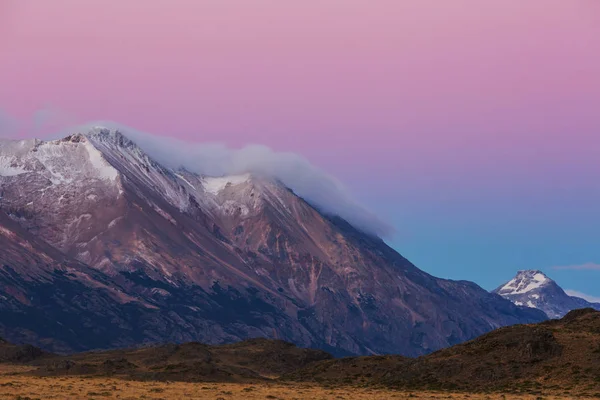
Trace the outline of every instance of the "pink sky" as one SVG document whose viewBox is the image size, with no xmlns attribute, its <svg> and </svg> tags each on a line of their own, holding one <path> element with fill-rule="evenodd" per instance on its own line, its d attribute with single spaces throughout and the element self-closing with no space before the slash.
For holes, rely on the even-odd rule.
<svg viewBox="0 0 600 400">
<path fill-rule="evenodd" d="M 255 143 L 302 154 L 346 182 L 362 198 L 377 204 L 385 200 L 398 225 L 413 222 L 416 229 L 427 229 L 415 258 L 426 266 L 453 259 L 465 260 L 477 238 L 494 238 L 494 245 L 480 247 L 480 253 L 513 271 L 518 262 L 501 259 L 505 254 L 518 254 L 521 241 L 506 244 L 489 232 L 501 225 L 512 234 L 516 222 L 528 240 L 535 236 L 545 250 L 522 250 L 533 267 L 599 260 L 597 241 L 589 239 L 599 221 L 600 188 L 596 184 L 600 163 L 600 1 L 594 0 L 171 0 L 0 0 L 0 114 L 12 115 L 29 134 L 34 124 L 57 127 L 96 120 L 111 120 L 152 133 L 196 141 L 219 141 L 234 146 Z M 428 249 L 456 238 L 456 226 L 465 230 L 465 243 L 454 243 L 452 249 L 427 264 Z M 487 223 L 483 234 L 467 224 L 470 220 Z M 444 218 L 457 220 L 445 232 L 438 222 Z M 481 260 L 473 260 L 469 267 L 476 270 Z M 575 244 L 568 248 L 559 247 L 571 239 Z M 587 241 L 586 250 L 572 247 Z"/>
<path fill-rule="evenodd" d="M 29 119 L 37 109 L 52 109 L 78 122 L 107 118 L 151 132 L 198 140 L 222 141 L 236 145 L 260 143 L 321 158 L 330 154 L 344 161 L 359 157 L 378 161 L 382 167 L 406 166 L 389 157 L 400 152 L 425 173 L 437 163 L 451 163 L 459 168 L 464 155 L 485 163 L 491 153 L 512 158 L 514 163 L 530 162 L 533 156 L 541 163 L 573 156 L 564 152 L 584 150 L 598 144 L 600 89 L 600 3 L 595 0 L 512 0 L 324 1 L 168 0 L 141 1 L 55 0 L 48 2 L 25 0 L 1 0 L 0 48 L 4 57 L 0 69 L 0 107 L 21 119 Z M 420 159 L 427 154 L 427 165 Z"/>
<path fill-rule="evenodd" d="M 235 146 L 258 142 L 280 150 L 297 151 L 342 178 L 363 178 L 367 186 L 381 181 L 365 181 L 371 175 L 411 182 L 428 195 L 442 185 L 476 187 L 496 182 L 502 187 L 521 182 L 522 186 L 541 185 L 550 192 L 558 185 L 574 186 L 590 178 L 589 172 L 600 167 L 597 149 L 600 144 L 600 3 L 596 0 L 457 0 L 449 1 L 427 0 L 334 0 L 297 2 L 273 0 L 132 0 L 124 1 L 77 0 L 3 0 L 0 4 L 0 49 L 3 55 L 0 71 L 0 109 L 21 121 L 22 126 L 44 123 L 47 128 L 98 120 L 112 120 L 148 132 L 196 141 L 219 141 Z"/>
<path fill-rule="evenodd" d="M 0 108 L 22 121 L 42 121 L 49 126 L 110 119 L 149 132 L 197 141 L 220 141 L 236 146 L 253 143 L 299 152 L 323 166 L 354 174 L 389 173 L 393 171 L 402 177 L 431 176 L 434 187 L 441 183 L 434 177 L 452 173 L 456 179 L 501 178 L 507 168 L 534 175 L 563 174 L 566 182 L 599 165 L 596 149 L 599 144 L 600 116 L 600 3 L 596 0 L 505 0 L 499 1 L 457 0 L 371 1 L 341 0 L 295 2 L 274 0 L 152 0 L 105 1 L 55 0 L 48 2 L 28 0 L 1 0 L 0 46 L 3 56 L 0 71 Z"/>
</svg>

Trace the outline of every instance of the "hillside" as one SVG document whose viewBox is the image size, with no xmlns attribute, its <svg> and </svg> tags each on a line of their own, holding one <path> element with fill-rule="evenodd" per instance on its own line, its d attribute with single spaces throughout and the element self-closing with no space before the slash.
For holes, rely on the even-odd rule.
<svg viewBox="0 0 600 400">
<path fill-rule="evenodd" d="M 600 396 L 600 312 L 590 309 L 571 311 L 564 318 L 531 325 L 521 325 L 501 328 L 469 342 L 414 359 L 395 356 L 346 358 L 320 362 L 285 376 L 285 380 L 312 382 L 331 385 L 353 384 L 379 386 L 400 389 L 517 392 L 528 392 L 551 391 L 568 394 L 573 393 Z"/>
<path fill-rule="evenodd" d="M 263 382 L 294 371 L 316 362 L 333 358 L 328 353 L 318 350 L 298 348 L 292 344 L 281 341 L 262 339 L 252 339 L 228 345 L 212 346 L 194 342 L 182 344 L 168 344 L 128 349 L 81 353 L 65 356 L 46 353 L 30 345 L 22 346 L 0 343 L 0 362 L 5 362 L 33 366 L 34 370 L 26 373 L 38 376 L 59 376 L 116 377 L 125 379 L 151 381 L 220 382 Z"/>
</svg>

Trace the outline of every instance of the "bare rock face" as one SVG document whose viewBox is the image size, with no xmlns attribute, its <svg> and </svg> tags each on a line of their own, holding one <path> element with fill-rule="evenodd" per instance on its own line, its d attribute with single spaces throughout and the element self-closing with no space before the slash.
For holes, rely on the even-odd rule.
<svg viewBox="0 0 600 400">
<path fill-rule="evenodd" d="M 65 315 L 52 327 L 2 317 L 0 334 L 14 341 L 28 340 L 50 350 L 77 350 L 161 341 L 223 343 L 254 337 L 280 338 L 303 346 L 318 347 L 336 354 L 398 353 L 408 355 L 419 355 L 469 339 L 501 326 L 546 319 L 544 312 L 518 306 L 469 282 L 438 279 L 421 271 L 378 238 L 360 231 L 338 217 L 324 214 L 275 180 L 251 174 L 222 177 L 201 176 L 185 170 L 171 170 L 157 163 L 120 132 L 100 128 L 47 143 L 35 140 L 0 142 L 0 244 L 10 243 L 11 253 L 2 253 L 2 294 L 25 314 L 38 312 L 39 306 L 28 301 L 43 292 L 46 309 L 58 308 Z M 50 291 L 53 286 L 68 285 L 69 303 Z M 82 333 L 73 343 L 70 335 L 75 324 Z M 76 304 L 84 298 L 84 314 Z M 18 230 L 21 242 L 9 234 Z"/>
<path fill-rule="evenodd" d="M 591 303 L 581 298 L 567 295 L 564 291 L 557 283 L 542 272 L 537 270 L 524 270 L 519 272 L 512 280 L 497 288 L 494 292 L 513 302 L 515 305 L 538 309 L 543 311 L 547 314 L 549 318 L 556 319 L 561 318 L 566 315 L 569 311 L 578 309 L 589 308 L 600 310 L 600 304 L 596 303 Z"/>
</svg>

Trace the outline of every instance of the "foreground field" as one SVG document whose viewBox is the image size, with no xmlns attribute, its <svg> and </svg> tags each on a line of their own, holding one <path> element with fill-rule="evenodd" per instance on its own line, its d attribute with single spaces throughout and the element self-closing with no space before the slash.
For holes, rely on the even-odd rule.
<svg viewBox="0 0 600 400">
<path fill-rule="evenodd" d="M 512 400 L 547 400 L 572 399 L 573 397 L 521 395 L 445 393 L 437 392 L 408 392 L 385 390 L 354 388 L 331 388 L 301 384 L 245 384 L 162 382 L 144 382 L 105 378 L 57 377 L 33 377 L 13 374 L 18 371 L 9 372 L 5 370 L 0 376 L 0 399 L 22 400 L 45 399 L 105 399 L 109 398 L 120 399 L 181 399 L 246 400 L 261 399 L 302 400 L 306 399 L 317 400 L 336 400 L 351 399 L 362 400 L 409 399 L 413 400 L 426 399 Z"/>
</svg>

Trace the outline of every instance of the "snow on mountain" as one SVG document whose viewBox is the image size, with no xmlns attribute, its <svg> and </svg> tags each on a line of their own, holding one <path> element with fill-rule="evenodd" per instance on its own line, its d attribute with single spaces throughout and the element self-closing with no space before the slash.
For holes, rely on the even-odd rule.
<svg viewBox="0 0 600 400">
<path fill-rule="evenodd" d="M 237 206 L 248 207 L 225 197 L 222 192 L 232 193 L 239 190 L 239 186 L 251 181 L 252 176 L 248 174 L 214 177 L 198 175 L 183 169 L 173 170 L 162 166 L 151 158 L 133 142 L 117 130 L 110 130 L 106 128 L 96 127 L 84 135 L 124 177 L 129 183 L 136 187 L 136 193 L 152 202 L 145 191 L 149 188 L 181 211 L 188 211 L 193 208 L 196 201 L 207 209 L 205 211 L 219 212 L 228 214 Z M 256 205 L 256 201 L 252 202 Z"/>
<path fill-rule="evenodd" d="M 37 174 L 49 180 L 52 185 L 71 184 L 75 178 L 83 178 L 107 180 L 115 181 L 117 172 L 104 158 L 101 152 L 80 136 L 75 135 L 59 140 L 45 142 L 37 140 L 5 141 L 0 146 L 0 176 L 7 177 L 16 176 L 31 173 Z"/>
<path fill-rule="evenodd" d="M 170 203 L 181 209 L 187 208 L 189 204 L 187 196 L 182 190 L 177 181 L 177 176 L 170 170 L 162 166 L 150 158 L 133 142 L 117 130 L 111 130 L 97 126 L 84 135 L 94 147 L 98 149 L 113 167 L 131 183 L 137 187 L 137 193 L 141 195 L 146 188 L 150 188 L 158 195 L 168 199 Z"/>
<path fill-rule="evenodd" d="M 498 290 L 498 293 L 504 295 L 512 295 L 523 294 L 538 289 L 550 281 L 541 271 L 519 271 L 516 277 L 511 280 Z"/>
<path fill-rule="evenodd" d="M 0 156 L 0 176 L 8 177 L 12 176 L 16 176 L 28 172 L 22 165 L 17 164 L 15 157 L 4 156 Z"/>
<path fill-rule="evenodd" d="M 127 303 L 127 307 L 116 307 L 101 293 L 91 294 L 84 314 L 61 314 L 56 318 L 70 333 L 71 325 L 76 326 L 81 347 L 115 346 L 150 341 L 201 341 L 213 343 L 263 336 L 285 339 L 303 346 L 321 347 L 340 354 L 397 353 L 419 355 L 478 336 L 500 326 L 544 320 L 544 312 L 517 306 L 468 282 L 439 279 L 421 271 L 375 235 L 366 234 L 338 216 L 322 213 L 279 181 L 255 174 L 211 177 L 160 164 L 120 132 L 100 127 L 53 141 L 32 140 L 0 142 L 0 208 L 7 222 L 40 245 L 30 247 L 33 253 L 54 250 L 86 274 L 55 271 L 60 262 L 35 264 L 68 294 L 76 293 L 80 278 L 94 281 L 93 287 L 113 287 L 112 295 Z M 14 247 L 13 256 L 0 266 L 0 296 L 11 296 L 11 278 L 27 275 L 27 243 L 16 243 L 7 236 L 4 241 Z M 22 284 L 22 295 L 16 300 L 20 314 L 36 315 L 38 307 L 30 308 L 27 298 L 43 298 L 45 316 L 60 310 L 64 298 L 44 287 L 44 297 L 39 297 L 37 281 Z M 18 325 L 22 318 L 0 321 L 3 336 L 26 331 L 42 339 L 56 334 L 54 330 L 44 331 L 44 325 L 31 327 Z M 92 341 L 86 342 L 85 328 L 101 323 L 105 330 Z M 513 282 L 508 289 L 517 291 L 546 283 L 535 277 L 528 283 Z M 112 314 L 118 317 L 120 331 L 109 331 Z"/>
<path fill-rule="evenodd" d="M 84 239 L 91 238 L 98 228 L 92 220 L 95 213 L 105 207 L 109 209 L 117 203 L 123 190 L 118 171 L 109 163 L 104 154 L 100 151 L 82 135 L 74 134 L 59 140 L 47 141 L 34 140 L 4 141 L 0 143 L 0 206 L 14 219 L 20 221 L 23 226 L 37 235 L 42 234 L 46 241 L 64 251 Z"/>
<path fill-rule="evenodd" d="M 250 177 L 248 173 L 243 175 L 232 176 L 216 177 L 206 177 L 202 179 L 204 190 L 214 195 L 218 195 L 225 188 L 230 185 L 235 186 L 248 181 Z"/>
<path fill-rule="evenodd" d="M 494 290 L 494 292 L 513 302 L 516 306 L 522 306 L 539 309 L 543 311 L 551 318 L 560 318 L 570 311 L 576 309 L 589 307 L 600 309 L 600 304 L 590 303 L 583 299 L 566 294 L 562 288 L 545 274 L 538 270 L 524 270 L 518 272 L 516 276 L 505 284 Z"/>
</svg>

